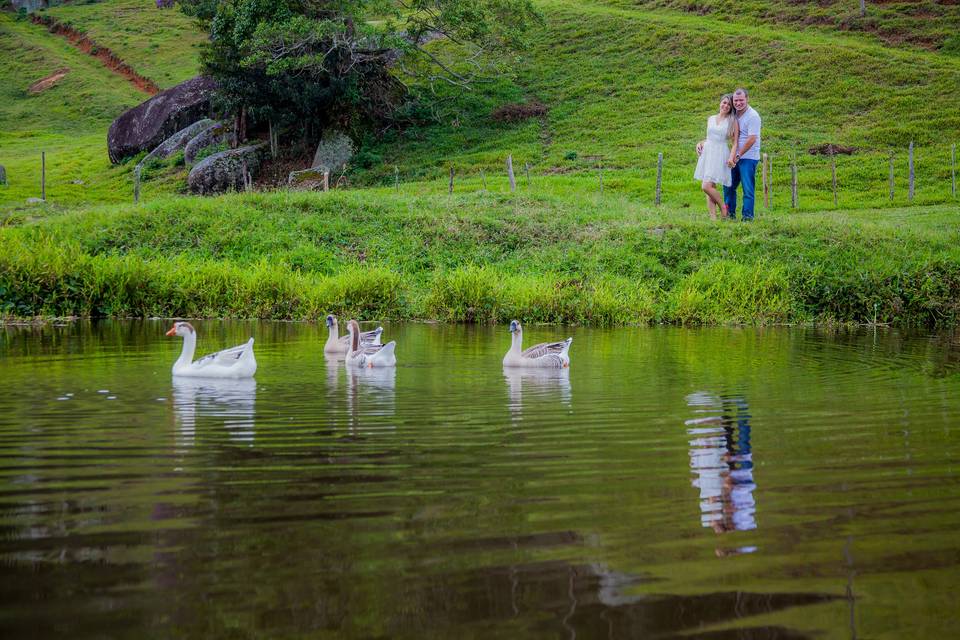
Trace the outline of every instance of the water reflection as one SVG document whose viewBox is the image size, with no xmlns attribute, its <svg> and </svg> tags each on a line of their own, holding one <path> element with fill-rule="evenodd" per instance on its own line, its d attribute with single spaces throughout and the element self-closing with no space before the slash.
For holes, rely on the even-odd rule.
<svg viewBox="0 0 960 640">
<path fill-rule="evenodd" d="M 351 432 L 356 433 L 363 429 L 376 428 L 372 423 L 361 424 L 364 418 L 388 417 L 393 418 L 396 412 L 395 403 L 396 367 L 357 367 L 344 365 L 347 381 L 347 406 Z"/>
<path fill-rule="evenodd" d="M 509 401 L 508 407 L 514 420 L 522 419 L 523 407 L 523 397 L 525 390 L 529 398 L 541 397 L 551 400 L 557 399 L 568 408 L 571 403 L 570 369 L 526 369 L 514 367 L 503 367 L 503 374 L 508 386 Z"/>
<path fill-rule="evenodd" d="M 253 444 L 255 437 L 255 417 L 256 381 L 252 379 L 209 379 L 186 377 L 174 377 L 173 382 L 173 403 L 177 434 L 177 445 L 183 447 L 195 445 L 197 422 L 203 418 L 212 418 L 222 423 L 232 441 Z"/>
<path fill-rule="evenodd" d="M 691 468 L 696 475 L 691 484 L 700 490 L 701 524 L 719 533 L 756 529 L 753 468 L 749 406 L 743 396 L 714 396 L 705 392 L 697 392 L 687 396 L 687 402 L 696 413 L 705 415 L 685 421 L 688 434 L 694 437 L 690 442 L 690 453 Z M 742 548 L 738 552 L 750 552 L 753 548 Z"/>
</svg>

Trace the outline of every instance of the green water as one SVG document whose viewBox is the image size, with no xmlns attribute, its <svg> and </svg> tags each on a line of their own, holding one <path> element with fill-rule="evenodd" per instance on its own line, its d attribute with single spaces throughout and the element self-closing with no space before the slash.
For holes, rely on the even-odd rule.
<svg viewBox="0 0 960 640">
<path fill-rule="evenodd" d="M 506 327 L 387 325 L 384 338 L 398 340 L 396 371 L 354 373 L 322 356 L 325 328 L 307 324 L 198 322 L 198 355 L 254 338 L 259 370 L 254 382 L 172 381 L 170 371 L 181 341 L 163 335 L 169 323 L 147 321 L 0 329 L 0 637 L 143 638 L 948 638 L 960 629 L 960 487 L 957 458 L 960 441 L 960 343 L 953 335 L 911 336 L 891 331 L 823 332 L 807 329 L 577 329 L 526 327 L 526 343 L 573 336 L 570 371 L 561 373 L 506 373 L 499 362 L 510 343 Z"/>
</svg>

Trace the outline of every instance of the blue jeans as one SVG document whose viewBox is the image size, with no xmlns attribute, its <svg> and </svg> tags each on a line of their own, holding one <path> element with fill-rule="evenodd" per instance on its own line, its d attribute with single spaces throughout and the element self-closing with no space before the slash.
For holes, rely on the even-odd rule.
<svg viewBox="0 0 960 640">
<path fill-rule="evenodd" d="M 755 189 L 755 177 L 758 160 L 741 158 L 731 171 L 732 181 L 730 187 L 724 186 L 724 199 L 729 211 L 731 218 L 736 219 L 737 194 L 737 186 L 742 185 L 743 197 L 742 220 L 747 221 L 752 221 L 754 217 Z"/>
</svg>

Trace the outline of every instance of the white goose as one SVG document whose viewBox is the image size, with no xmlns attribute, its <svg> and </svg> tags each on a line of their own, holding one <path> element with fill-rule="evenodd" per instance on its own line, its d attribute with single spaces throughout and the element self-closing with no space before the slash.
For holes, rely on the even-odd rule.
<svg viewBox="0 0 960 640">
<path fill-rule="evenodd" d="M 508 367 L 554 368 L 568 368 L 570 363 L 568 351 L 573 339 L 569 337 L 563 341 L 538 344 L 522 351 L 522 328 L 519 321 L 513 320 L 510 325 L 510 331 L 512 335 L 512 342 L 511 347 L 503 359 L 503 366 Z"/>
<path fill-rule="evenodd" d="M 350 350 L 350 339 L 349 334 L 342 336 L 338 336 L 338 323 L 337 318 L 333 315 L 326 316 L 326 325 L 329 330 L 328 337 L 324 347 L 324 353 L 332 355 L 346 355 Z M 381 345 L 380 336 L 384 330 L 382 326 L 373 330 L 360 333 L 360 343 L 365 346 L 372 345 Z"/>
<path fill-rule="evenodd" d="M 348 335 L 350 339 L 350 349 L 347 354 L 345 361 L 347 365 L 366 367 L 386 367 L 395 366 L 396 362 L 395 351 L 396 341 L 391 341 L 384 345 L 361 345 L 359 325 L 355 319 L 348 322 Z"/>
<path fill-rule="evenodd" d="M 253 350 L 254 339 L 250 338 L 247 343 L 204 356 L 196 361 L 192 361 L 196 345 L 196 331 L 189 322 L 175 322 L 173 326 L 165 335 L 170 336 L 182 336 L 183 346 L 181 354 L 172 367 L 173 376 L 182 376 L 216 378 L 249 378 L 254 376 L 257 366 Z"/>
</svg>

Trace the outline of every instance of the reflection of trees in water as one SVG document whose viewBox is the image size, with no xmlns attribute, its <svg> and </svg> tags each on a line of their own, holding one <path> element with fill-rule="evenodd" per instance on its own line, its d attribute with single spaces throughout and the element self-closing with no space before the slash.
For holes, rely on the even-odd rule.
<svg viewBox="0 0 960 640">
<path fill-rule="evenodd" d="M 535 398 L 543 398 L 549 400 L 557 399 L 569 408 L 571 401 L 571 389 L 569 373 L 569 369 L 545 369 L 509 367 L 504 367 L 503 371 L 508 387 L 509 398 L 508 407 L 514 420 L 522 419 L 525 392 L 529 400 Z"/>
<path fill-rule="evenodd" d="M 648 593 L 655 588 L 655 578 L 612 570 L 602 563 L 571 564 L 560 560 L 509 565 L 499 565 L 446 574 L 409 578 L 400 582 L 393 597 L 406 603 L 392 611 L 384 625 L 388 636 L 439 637 L 457 635 L 461 625 L 482 623 L 489 637 L 620 638 L 674 637 L 694 633 L 709 625 L 737 624 L 738 631 L 728 637 L 769 637 L 797 639 L 807 637 L 801 632 L 773 626 L 744 626 L 749 618 L 798 606 L 813 605 L 835 600 L 837 596 L 818 593 L 753 593 L 741 591 L 723 591 L 694 595 Z M 532 549 L 541 545 L 536 536 L 524 536 L 513 543 L 513 548 Z M 545 534 L 544 546 L 553 546 L 555 534 Z"/>
<path fill-rule="evenodd" d="M 212 423 L 219 423 L 227 432 L 231 440 L 252 444 L 255 437 L 255 416 L 256 382 L 253 378 L 237 380 L 208 378 L 174 377 L 173 382 L 173 405 L 177 431 L 177 446 L 191 446 L 195 444 L 197 424 L 199 420 L 208 420 Z"/>
<path fill-rule="evenodd" d="M 692 480 L 692 485 L 700 490 L 701 521 L 703 526 L 711 528 L 718 533 L 749 530 L 756 528 L 752 453 L 750 416 L 747 401 L 741 396 L 728 396 L 714 397 L 702 391 L 687 396 L 687 403 L 697 411 L 706 415 L 686 421 L 689 435 L 694 437 L 690 442 L 691 468 L 697 477 Z"/>
</svg>

